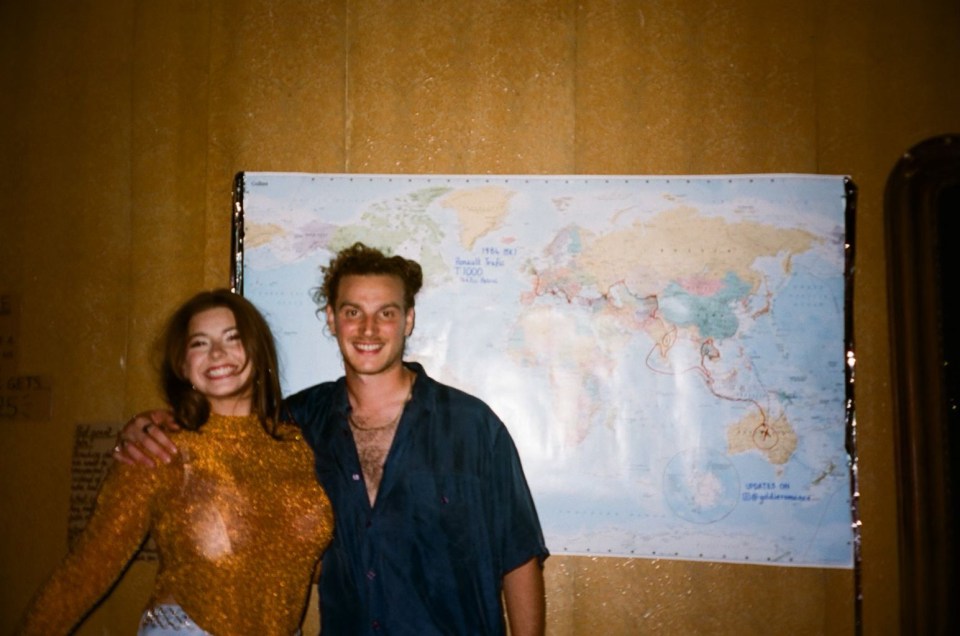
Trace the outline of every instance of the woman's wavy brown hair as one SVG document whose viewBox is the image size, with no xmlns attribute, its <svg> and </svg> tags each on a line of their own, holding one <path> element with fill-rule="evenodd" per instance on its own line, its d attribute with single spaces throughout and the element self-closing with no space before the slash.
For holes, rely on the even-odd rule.
<svg viewBox="0 0 960 636">
<path fill-rule="evenodd" d="M 279 379 L 278 362 L 274 338 L 266 321 L 254 305 L 241 296 L 227 289 L 217 289 L 198 293 L 179 307 L 169 319 L 158 343 L 158 353 L 160 357 L 160 378 L 163 391 L 177 421 L 186 429 L 197 430 L 207 421 L 210 413 L 210 405 L 206 397 L 197 391 L 183 373 L 189 335 L 189 321 L 197 314 L 210 309 L 224 307 L 232 312 L 246 356 L 246 364 L 251 366 L 252 398 L 252 410 L 259 418 L 266 431 L 272 436 L 278 437 L 277 424 L 280 420 L 282 396 Z"/>
</svg>

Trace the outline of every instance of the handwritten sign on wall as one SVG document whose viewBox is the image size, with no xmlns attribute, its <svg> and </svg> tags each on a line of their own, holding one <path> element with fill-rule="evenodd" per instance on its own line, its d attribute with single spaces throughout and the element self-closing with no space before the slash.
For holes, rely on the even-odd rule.
<svg viewBox="0 0 960 636">
<path fill-rule="evenodd" d="M 19 359 L 19 321 L 20 307 L 19 298 L 14 294 L 0 293 L 0 420 L 48 420 L 51 416 L 51 381 L 47 376 L 34 374 L 23 374 L 18 371 Z"/>
</svg>

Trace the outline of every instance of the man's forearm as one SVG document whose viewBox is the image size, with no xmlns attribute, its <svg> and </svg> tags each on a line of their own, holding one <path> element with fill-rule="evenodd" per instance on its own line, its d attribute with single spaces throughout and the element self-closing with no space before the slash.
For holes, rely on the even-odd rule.
<svg viewBox="0 0 960 636">
<path fill-rule="evenodd" d="M 545 631 L 545 592 L 542 568 L 539 559 L 535 557 L 524 564 L 507 573 L 503 580 L 504 597 L 511 636 L 542 636 Z"/>
</svg>

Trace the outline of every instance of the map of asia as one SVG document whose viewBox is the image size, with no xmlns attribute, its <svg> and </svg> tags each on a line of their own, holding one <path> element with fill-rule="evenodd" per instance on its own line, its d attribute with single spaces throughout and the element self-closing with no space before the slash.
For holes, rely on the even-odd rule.
<svg viewBox="0 0 960 636">
<path fill-rule="evenodd" d="M 679 177 L 358 175 L 247 172 L 237 176 L 235 221 L 237 286 L 266 314 L 279 341 L 285 393 L 341 376 L 343 371 L 335 342 L 318 316 L 311 294 L 333 252 L 359 241 L 417 260 L 424 268 L 425 284 L 417 299 L 417 321 L 405 357 L 422 363 L 431 376 L 482 398 L 500 415 L 517 444 L 551 551 L 555 554 L 660 558 L 842 568 L 853 567 L 850 457 L 845 446 L 849 404 L 846 396 L 847 224 L 853 184 L 841 176 L 769 175 Z"/>
</svg>

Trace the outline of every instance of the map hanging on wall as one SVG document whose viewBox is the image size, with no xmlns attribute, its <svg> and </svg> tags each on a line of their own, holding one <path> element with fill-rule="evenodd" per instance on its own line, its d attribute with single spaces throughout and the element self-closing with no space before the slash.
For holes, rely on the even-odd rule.
<svg viewBox="0 0 960 636">
<path fill-rule="evenodd" d="M 417 299 L 417 324 L 405 357 L 422 363 L 432 377 L 482 398 L 500 415 L 517 444 L 552 553 L 664 558 L 843 568 L 853 567 L 851 458 L 845 445 L 852 407 L 848 400 L 848 276 L 855 186 L 840 176 L 774 175 L 678 177 L 345 175 L 247 172 L 237 176 L 234 222 L 234 283 L 267 317 L 279 342 L 285 394 L 343 374 L 335 340 L 328 334 L 310 297 L 333 253 L 358 241 L 419 261 L 426 281 Z"/>
</svg>

